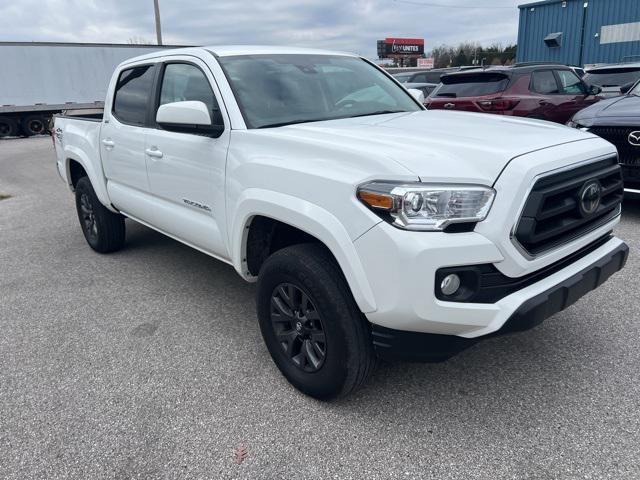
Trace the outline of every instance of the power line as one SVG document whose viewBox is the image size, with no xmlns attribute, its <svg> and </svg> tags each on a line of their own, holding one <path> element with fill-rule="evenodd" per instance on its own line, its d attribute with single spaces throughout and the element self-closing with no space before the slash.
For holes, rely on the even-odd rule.
<svg viewBox="0 0 640 480">
<path fill-rule="evenodd" d="M 437 3 L 427 2 L 421 2 L 409 0 L 393 0 L 394 2 L 407 4 L 417 6 L 441 8 L 466 9 L 516 9 L 512 6 L 481 5 L 482 6 L 464 5 L 450 5 Z"/>
</svg>

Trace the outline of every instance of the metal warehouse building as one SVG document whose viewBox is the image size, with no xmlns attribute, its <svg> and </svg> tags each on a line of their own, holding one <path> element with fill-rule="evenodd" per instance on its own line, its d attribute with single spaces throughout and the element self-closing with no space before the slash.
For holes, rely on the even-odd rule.
<svg viewBox="0 0 640 480">
<path fill-rule="evenodd" d="M 546 0 L 519 6 L 520 12 L 517 57 L 518 62 L 539 61 L 550 61 L 579 66 L 600 63 L 614 63 L 630 61 L 640 61 L 640 0 Z"/>
</svg>

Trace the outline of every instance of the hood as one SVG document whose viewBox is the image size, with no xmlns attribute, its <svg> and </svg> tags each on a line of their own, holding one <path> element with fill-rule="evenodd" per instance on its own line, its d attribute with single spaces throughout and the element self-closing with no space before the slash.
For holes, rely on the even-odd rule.
<svg viewBox="0 0 640 480">
<path fill-rule="evenodd" d="M 606 119 L 605 122 L 610 124 L 610 120 L 614 117 L 622 119 L 633 119 L 640 120 L 640 97 L 633 95 L 626 95 L 600 101 L 582 110 L 574 115 L 573 121 L 587 127 L 602 123 L 599 119 Z"/>
<path fill-rule="evenodd" d="M 410 113 L 390 114 L 292 125 L 268 130 L 274 135 L 286 135 L 303 142 L 328 144 L 342 151 L 355 151 L 360 155 L 367 155 L 378 159 L 382 155 L 396 162 L 423 180 L 453 181 L 491 185 L 511 159 L 524 154 L 556 145 L 593 138 L 591 134 L 549 122 L 487 114 L 431 110 Z"/>
</svg>

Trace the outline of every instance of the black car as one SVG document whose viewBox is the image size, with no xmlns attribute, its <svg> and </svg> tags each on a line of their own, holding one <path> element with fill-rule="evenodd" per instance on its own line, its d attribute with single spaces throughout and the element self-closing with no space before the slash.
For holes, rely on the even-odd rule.
<svg viewBox="0 0 640 480">
<path fill-rule="evenodd" d="M 618 96 L 624 93 L 640 78 L 640 63 L 627 63 L 621 64 L 604 65 L 593 67 L 587 69 L 583 79 L 587 84 L 602 87 L 601 97 L 608 98 Z"/>
<path fill-rule="evenodd" d="M 640 81 L 638 81 L 625 95 L 601 101 L 576 113 L 572 119 L 567 125 L 593 133 L 609 141 L 617 147 L 625 184 L 625 191 L 640 194 Z"/>
</svg>

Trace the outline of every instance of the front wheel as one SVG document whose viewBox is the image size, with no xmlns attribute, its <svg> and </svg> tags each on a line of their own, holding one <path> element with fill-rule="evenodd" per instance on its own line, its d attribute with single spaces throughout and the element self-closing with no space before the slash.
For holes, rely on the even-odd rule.
<svg viewBox="0 0 640 480">
<path fill-rule="evenodd" d="M 279 250 L 266 260 L 258 276 L 257 301 L 258 318 L 264 340 L 276 365 L 291 384 L 304 393 L 318 399 L 327 400 L 346 395 L 364 383 L 374 370 L 376 359 L 371 343 L 369 326 L 356 304 L 341 271 L 332 256 L 323 246 L 316 244 L 301 244 Z"/>
<path fill-rule="evenodd" d="M 91 248 L 98 252 L 103 253 L 113 252 L 120 249 L 124 245 L 125 237 L 125 225 L 123 216 L 112 212 L 102 205 L 97 197 L 88 177 L 83 177 L 78 180 L 75 191 L 77 212 L 84 236 Z"/>
</svg>

